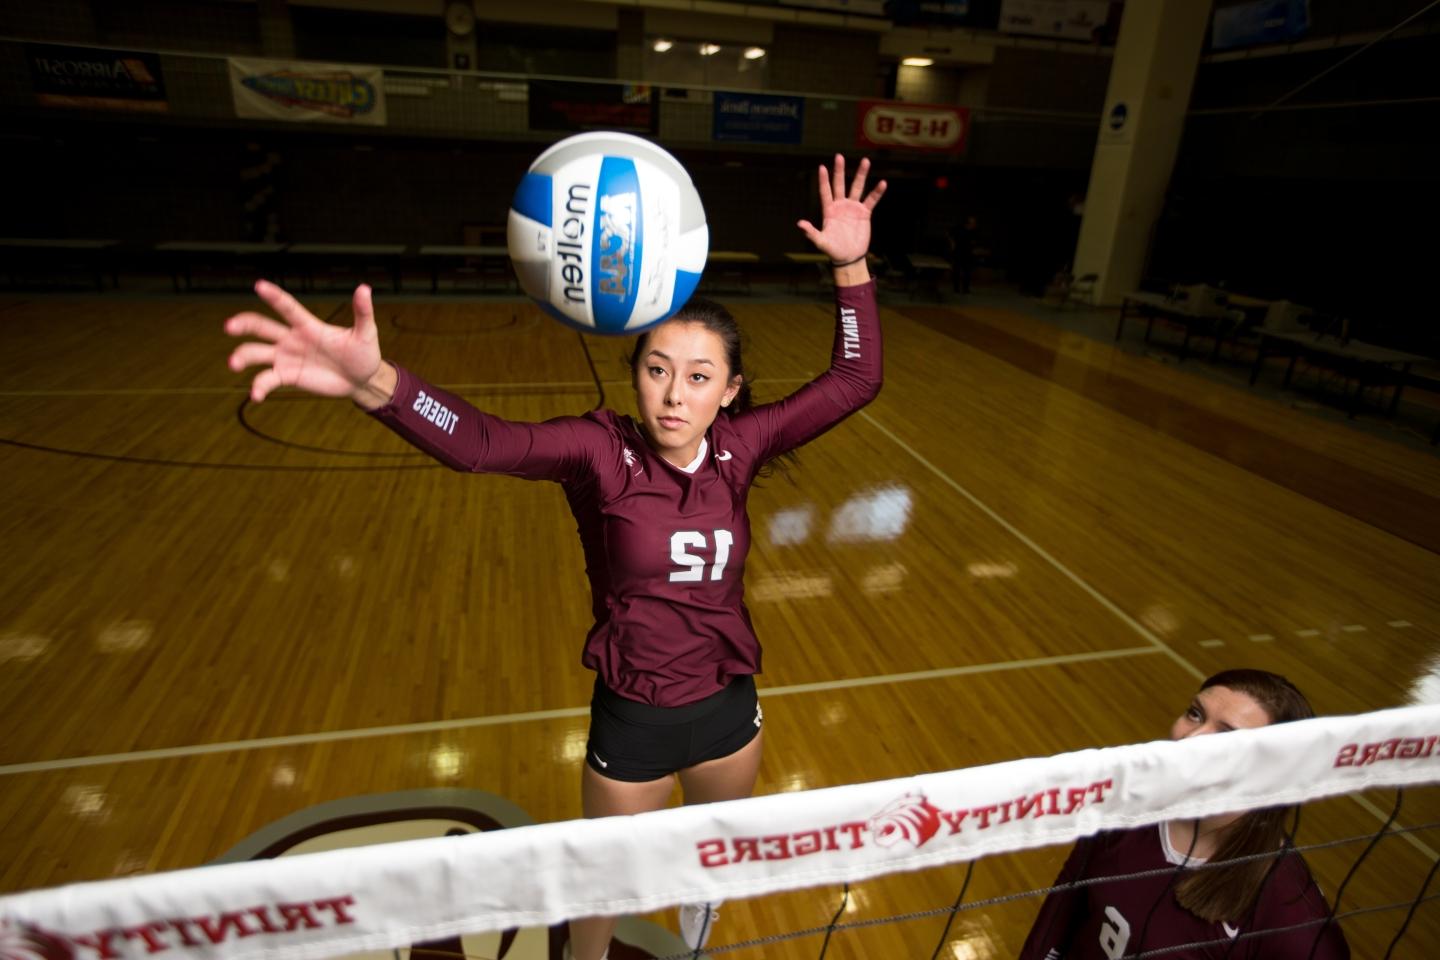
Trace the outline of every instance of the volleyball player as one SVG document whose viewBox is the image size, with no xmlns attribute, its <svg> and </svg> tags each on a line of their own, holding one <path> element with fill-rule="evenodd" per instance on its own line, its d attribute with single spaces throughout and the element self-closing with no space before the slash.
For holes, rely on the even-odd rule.
<svg viewBox="0 0 1440 960">
<path fill-rule="evenodd" d="M 1109 960 L 1150 950 L 1190 946 L 1164 955 L 1181 960 L 1343 960 L 1351 955 L 1343 933 L 1333 920 L 1282 932 L 1282 928 L 1328 918 L 1331 911 L 1301 856 L 1291 849 L 1283 822 L 1292 808 L 1275 807 L 1103 833 L 1077 843 L 1054 885 L 1161 870 L 1157 875 L 1101 882 L 1051 894 L 1043 904 L 1020 955 L 1022 960 Z M 1186 711 L 1172 724 L 1172 740 L 1314 717 L 1307 699 L 1285 677 L 1259 670 L 1226 670 L 1205 680 Z M 1273 855 L 1201 869 L 1185 869 L 1259 854 Z"/>
<path fill-rule="evenodd" d="M 863 159 L 847 191 L 843 156 L 836 155 L 833 170 L 820 167 L 821 228 L 802 220 L 797 225 L 835 267 L 836 329 L 829 370 L 778 403 L 752 407 L 735 321 L 720 305 L 694 300 L 668 321 L 641 336 L 630 359 L 639 419 L 604 410 L 537 423 L 506 422 L 381 357 L 369 287 L 360 286 L 353 297 L 354 325 L 349 329 L 324 324 L 281 288 L 262 280 L 255 291 L 286 323 L 247 311 L 225 321 L 228 334 L 259 338 L 237 346 L 229 360 L 234 371 L 257 366 L 250 395 L 258 403 L 280 385 L 350 399 L 420 449 L 457 470 L 500 473 L 561 483 L 576 519 L 591 586 L 594 617 L 581 660 L 597 673 L 582 788 L 583 811 L 589 817 L 638 813 L 663 808 L 678 775 L 687 804 L 749 797 L 760 764 L 762 717 L 753 678 L 761 667 L 761 651 L 743 601 L 742 575 L 750 540 L 746 501 L 753 479 L 769 462 L 829 429 L 876 397 L 882 382 L 881 338 L 873 283 L 866 267 L 872 212 L 885 190 L 884 180 L 865 194 L 869 162 Z M 614 919 L 588 918 L 571 922 L 571 946 L 576 960 L 600 960 L 608 950 Z M 713 904 L 681 910 L 682 935 L 698 949 L 716 916 Z"/>
</svg>

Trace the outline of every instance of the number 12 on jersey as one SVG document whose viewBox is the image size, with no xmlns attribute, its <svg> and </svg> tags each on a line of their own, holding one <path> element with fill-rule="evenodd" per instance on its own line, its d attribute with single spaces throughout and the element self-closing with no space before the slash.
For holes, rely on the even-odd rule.
<svg viewBox="0 0 1440 960">
<path fill-rule="evenodd" d="M 697 582 L 705 579 L 705 559 L 688 553 L 687 548 L 702 550 L 707 549 L 707 540 L 704 534 L 698 531 L 680 531 L 672 534 L 670 545 L 672 562 L 683 569 L 670 571 L 669 582 Z M 721 529 L 713 531 L 715 546 L 715 559 L 708 579 L 715 582 L 721 579 L 728 560 L 730 548 L 733 543 L 733 536 L 730 531 Z"/>
</svg>

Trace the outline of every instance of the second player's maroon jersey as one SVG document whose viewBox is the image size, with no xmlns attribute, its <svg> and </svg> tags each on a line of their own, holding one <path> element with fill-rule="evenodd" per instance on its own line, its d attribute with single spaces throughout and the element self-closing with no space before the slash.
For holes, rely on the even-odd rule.
<svg viewBox="0 0 1440 960">
<path fill-rule="evenodd" d="M 882 383 L 882 352 L 874 283 L 837 288 L 836 332 L 829 370 L 784 399 L 734 416 L 721 412 L 706 435 L 703 460 L 693 474 L 677 468 L 653 451 L 635 420 L 604 410 L 537 423 L 512 422 L 486 413 L 401 369 L 392 401 L 373 414 L 419 448 L 453 468 L 560 482 L 577 522 L 591 588 L 595 623 L 587 639 L 582 661 L 621 696 L 660 706 L 681 706 L 718 692 L 732 677 L 760 672 L 760 648 L 743 601 L 742 579 L 750 538 L 746 498 L 757 472 L 767 461 L 816 437 L 874 398 Z"/>
<path fill-rule="evenodd" d="M 1170 874 L 1105 882 L 1051 894 L 1043 904 L 1020 955 L 1021 960 L 1109 960 L 1160 948 L 1194 944 L 1191 948 L 1164 955 L 1181 960 L 1344 960 L 1351 954 L 1339 926 L 1333 922 L 1322 932 L 1319 923 L 1288 932 L 1264 933 L 1326 917 L 1328 906 L 1298 853 L 1283 854 L 1268 877 L 1252 914 L 1220 923 L 1203 920 L 1185 909 L 1176 900 Z M 1169 844 L 1165 823 L 1124 831 L 1104 833 L 1077 843 L 1055 884 L 1174 868 L 1186 859 Z M 1311 953 L 1317 934 L 1322 940 Z"/>
</svg>

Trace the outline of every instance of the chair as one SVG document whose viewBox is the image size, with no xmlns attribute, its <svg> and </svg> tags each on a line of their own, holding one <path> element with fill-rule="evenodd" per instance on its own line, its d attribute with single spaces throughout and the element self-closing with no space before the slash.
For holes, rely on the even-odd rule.
<svg viewBox="0 0 1440 960">
<path fill-rule="evenodd" d="M 1071 301 L 1093 307 L 1095 306 L 1095 287 L 1098 282 L 1099 277 L 1098 273 L 1087 273 L 1074 278 L 1066 291 L 1065 302 Z"/>
<path fill-rule="evenodd" d="M 518 289 L 518 281 L 514 275 L 509 256 L 484 256 L 467 258 L 457 273 L 475 276 L 479 290 L 488 290 L 493 280 L 504 290 Z M 467 223 L 462 225 L 462 243 L 467 246 L 505 248 L 508 243 L 507 229 L 504 225 Z"/>
<path fill-rule="evenodd" d="M 1059 306 L 1062 310 L 1072 301 L 1078 304 L 1095 307 L 1095 288 L 1099 278 L 1098 273 L 1089 273 L 1077 276 L 1068 272 L 1062 272 L 1055 278 L 1054 285 L 1059 301 Z"/>
</svg>

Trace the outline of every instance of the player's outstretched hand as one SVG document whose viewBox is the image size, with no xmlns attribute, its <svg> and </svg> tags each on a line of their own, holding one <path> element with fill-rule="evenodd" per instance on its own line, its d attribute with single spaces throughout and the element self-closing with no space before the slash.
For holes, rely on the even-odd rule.
<svg viewBox="0 0 1440 960">
<path fill-rule="evenodd" d="M 835 264 L 849 263 L 864 257 L 869 249 L 871 229 L 871 214 L 885 192 L 887 184 L 882 179 L 866 196 L 865 183 L 870 167 L 869 159 L 862 159 L 847 194 L 845 182 L 845 161 L 842 155 L 836 154 L 832 172 L 823 165 L 819 166 L 819 192 L 822 214 L 821 228 L 817 230 L 809 220 L 800 220 L 798 225 L 812 243 Z"/>
<path fill-rule="evenodd" d="M 255 292 L 285 323 L 255 312 L 243 312 L 227 318 L 223 327 L 230 336 L 257 338 L 238 345 L 229 357 L 229 368 L 238 372 L 252 366 L 260 368 L 253 379 L 250 394 L 255 403 L 263 401 L 277 386 L 295 387 L 317 395 L 335 397 L 356 397 L 379 369 L 381 361 L 370 286 L 359 285 L 353 295 L 354 325 L 348 328 L 324 323 L 282 288 L 263 279 L 255 284 Z"/>
</svg>

